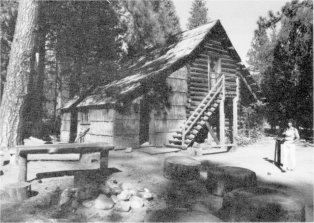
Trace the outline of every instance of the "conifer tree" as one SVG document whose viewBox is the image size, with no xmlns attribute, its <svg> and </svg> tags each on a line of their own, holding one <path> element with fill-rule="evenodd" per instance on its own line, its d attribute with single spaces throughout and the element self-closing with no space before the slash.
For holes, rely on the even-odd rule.
<svg viewBox="0 0 314 223">
<path fill-rule="evenodd" d="M 208 14 L 208 10 L 206 6 L 206 2 L 203 0 L 194 0 L 192 4 L 192 7 L 190 13 L 190 18 L 188 19 L 188 23 L 187 25 L 188 29 L 192 29 L 204 24 L 205 24 L 209 21 Z"/>
</svg>

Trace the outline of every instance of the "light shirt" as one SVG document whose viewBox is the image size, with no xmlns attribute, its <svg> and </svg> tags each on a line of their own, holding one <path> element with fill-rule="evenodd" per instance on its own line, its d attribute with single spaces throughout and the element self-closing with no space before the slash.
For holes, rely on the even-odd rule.
<svg viewBox="0 0 314 223">
<path fill-rule="evenodd" d="M 299 135 L 298 130 L 296 128 L 292 127 L 293 128 L 289 128 L 284 132 L 285 138 L 286 141 L 293 142 L 294 140 L 298 140 L 300 138 Z"/>
</svg>

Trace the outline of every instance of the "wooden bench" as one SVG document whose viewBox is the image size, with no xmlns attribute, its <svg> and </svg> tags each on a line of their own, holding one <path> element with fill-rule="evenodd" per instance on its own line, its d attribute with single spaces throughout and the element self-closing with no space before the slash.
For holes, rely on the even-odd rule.
<svg viewBox="0 0 314 223">
<path fill-rule="evenodd" d="M 18 161 L 19 169 L 18 181 L 27 182 L 27 155 L 30 154 L 68 154 L 72 153 L 81 154 L 81 157 L 88 153 L 93 153 L 100 152 L 100 170 L 106 170 L 108 167 L 108 161 L 109 151 L 114 149 L 114 145 L 109 145 L 105 143 L 66 143 L 62 144 L 48 144 L 37 146 L 20 146 L 9 149 L 15 153 L 16 153 Z"/>
</svg>

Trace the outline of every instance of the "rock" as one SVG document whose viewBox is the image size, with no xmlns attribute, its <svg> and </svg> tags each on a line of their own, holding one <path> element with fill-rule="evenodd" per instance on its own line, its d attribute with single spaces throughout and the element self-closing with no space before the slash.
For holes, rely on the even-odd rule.
<svg viewBox="0 0 314 223">
<path fill-rule="evenodd" d="M 120 186 L 122 190 L 130 190 L 134 189 L 133 185 L 130 183 L 126 183 L 128 182 L 124 183 L 121 183 Z"/>
<path fill-rule="evenodd" d="M 0 176 L 4 175 L 4 174 L 3 170 L 0 170 Z"/>
<path fill-rule="evenodd" d="M 100 189 L 101 192 L 108 195 L 111 194 L 111 188 L 107 185 L 100 185 L 99 189 Z"/>
<path fill-rule="evenodd" d="M 71 206 L 73 209 L 77 209 L 79 207 L 79 203 L 76 199 L 72 201 Z"/>
<path fill-rule="evenodd" d="M 130 153 L 134 150 L 130 147 L 127 147 L 125 150 L 125 153 Z"/>
<path fill-rule="evenodd" d="M 130 199 L 130 204 L 132 209 L 136 209 L 140 208 L 144 206 L 144 202 L 143 201 L 140 197 L 136 196 L 132 196 Z"/>
<path fill-rule="evenodd" d="M 116 195 L 112 195 L 111 198 L 114 203 L 118 203 L 119 201 L 119 200 Z"/>
<path fill-rule="evenodd" d="M 114 194 L 118 194 L 122 192 L 122 189 L 118 186 L 119 185 L 115 183 L 110 181 L 108 181 L 104 184 L 106 185 L 100 185 L 99 189 L 105 194 L 109 195 Z"/>
<path fill-rule="evenodd" d="M 153 197 L 152 193 L 144 191 L 141 191 L 136 194 L 140 197 L 140 198 L 148 200 L 152 200 L 153 198 Z"/>
<path fill-rule="evenodd" d="M 72 196 L 73 192 L 74 191 L 72 191 L 68 188 L 67 188 L 64 190 L 63 191 L 60 196 L 59 204 L 57 205 L 61 206 L 64 205 L 69 202 Z"/>
<path fill-rule="evenodd" d="M 127 212 L 131 209 L 130 202 L 128 201 L 118 201 L 120 202 L 116 203 L 115 208 L 116 211 L 123 212 Z"/>
<path fill-rule="evenodd" d="M 82 205 L 87 208 L 92 208 L 90 207 L 94 206 L 94 202 L 95 204 L 94 200 L 86 200 L 82 202 Z"/>
<path fill-rule="evenodd" d="M 139 190 L 133 189 L 129 190 L 128 190 L 132 196 L 137 195 L 138 191 Z"/>
<path fill-rule="evenodd" d="M 122 190 L 118 185 L 115 186 L 111 188 L 111 193 L 115 195 L 119 194 L 123 191 Z"/>
<path fill-rule="evenodd" d="M 129 190 L 124 190 L 118 195 L 117 196 L 118 199 L 123 201 L 128 200 L 129 200 L 131 196 L 131 192 L 130 194 Z"/>
<path fill-rule="evenodd" d="M 114 204 L 114 203 L 110 197 L 109 199 L 106 195 L 102 194 L 99 194 L 99 195 L 96 199 L 94 204 L 95 208 L 102 210 L 107 210 L 113 208 Z"/>
</svg>

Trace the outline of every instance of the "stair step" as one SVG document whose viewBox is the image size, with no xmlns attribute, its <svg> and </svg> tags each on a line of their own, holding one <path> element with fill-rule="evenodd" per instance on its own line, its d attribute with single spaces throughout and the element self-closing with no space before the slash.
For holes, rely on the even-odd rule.
<svg viewBox="0 0 314 223">
<path fill-rule="evenodd" d="M 207 116 L 204 116 L 200 118 L 202 119 L 200 120 L 207 121 L 209 120 L 209 117 Z"/>
<path fill-rule="evenodd" d="M 176 148 L 182 149 L 182 146 L 180 145 L 168 144 L 164 144 L 165 147 Z"/>
<path fill-rule="evenodd" d="M 172 136 L 174 137 L 172 138 L 176 139 L 180 139 L 181 140 L 182 139 L 182 135 L 176 134 Z"/>
<path fill-rule="evenodd" d="M 199 125 L 203 126 L 207 123 L 204 121 L 200 121 L 196 123 L 198 124 L 196 125 Z"/>
<path fill-rule="evenodd" d="M 193 127 L 192 130 L 197 130 L 198 131 L 202 129 L 204 127 L 201 125 L 197 125 Z"/>
<path fill-rule="evenodd" d="M 171 139 L 170 138 L 169 143 L 177 145 L 181 145 L 182 143 L 182 141 L 180 140 L 175 139 Z"/>
</svg>

